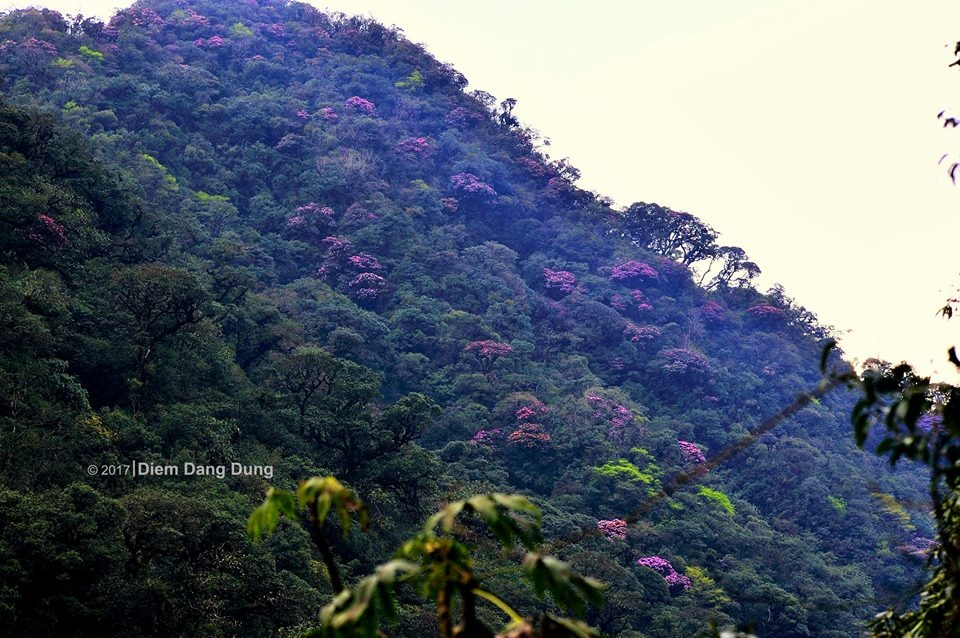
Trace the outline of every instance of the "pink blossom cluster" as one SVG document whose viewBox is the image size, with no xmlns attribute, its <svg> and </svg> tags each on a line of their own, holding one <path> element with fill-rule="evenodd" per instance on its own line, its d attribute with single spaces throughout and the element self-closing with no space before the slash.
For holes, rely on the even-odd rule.
<svg viewBox="0 0 960 638">
<path fill-rule="evenodd" d="M 451 110 L 445 117 L 445 123 L 450 126 L 455 127 L 461 127 L 474 124 L 484 119 L 484 115 L 475 111 L 469 110 L 462 107 L 458 107 Z"/>
<path fill-rule="evenodd" d="M 627 526 L 627 522 L 622 519 L 612 519 L 608 520 L 599 520 L 597 524 L 598 529 L 607 539 L 614 540 L 626 540 Z"/>
<path fill-rule="evenodd" d="M 761 371 L 764 376 L 769 377 L 773 377 L 778 373 L 779 369 L 779 365 L 775 363 L 768 365 L 764 366 Z"/>
<path fill-rule="evenodd" d="M 464 350 L 467 351 L 474 351 L 480 358 L 489 358 L 502 356 L 511 353 L 513 349 L 510 345 L 492 340 L 482 340 L 468 343 Z"/>
<path fill-rule="evenodd" d="M 456 197 L 445 197 L 441 199 L 441 206 L 444 211 L 448 213 L 453 213 L 457 211 L 459 207 L 459 203 Z"/>
<path fill-rule="evenodd" d="M 343 103 L 345 107 L 362 113 L 371 114 L 375 113 L 376 109 L 374 103 L 359 96 L 352 96 Z"/>
<path fill-rule="evenodd" d="M 632 322 L 628 322 L 623 332 L 629 337 L 631 342 L 636 344 L 645 343 L 649 343 L 658 339 L 661 335 L 661 331 L 658 327 L 651 325 L 638 326 Z"/>
<path fill-rule="evenodd" d="M 516 160 L 518 165 L 519 165 L 533 175 L 537 177 L 544 177 L 547 173 L 547 169 L 541 162 L 529 157 L 522 157 Z"/>
<path fill-rule="evenodd" d="M 539 401 L 536 401 L 522 406 L 515 411 L 515 416 L 518 422 L 530 419 L 535 416 L 545 414 L 549 412 L 549 407 Z"/>
<path fill-rule="evenodd" d="M 359 253 L 349 257 L 348 261 L 351 266 L 357 270 L 373 271 L 380 270 L 382 267 L 379 261 L 374 256 L 364 253 Z"/>
<path fill-rule="evenodd" d="M 338 116 L 332 107 L 327 106 L 322 108 L 320 113 L 320 117 L 325 120 L 330 121 L 338 119 Z"/>
<path fill-rule="evenodd" d="M 454 189 L 465 193 L 492 197 L 497 195 L 496 191 L 489 185 L 480 180 L 476 175 L 464 172 L 451 176 L 451 183 Z"/>
<path fill-rule="evenodd" d="M 508 435 L 507 442 L 529 448 L 533 448 L 540 447 L 551 442 L 552 438 L 550 434 L 546 432 L 541 424 L 535 423 L 521 423 L 517 430 Z"/>
<path fill-rule="evenodd" d="M 400 141 L 395 147 L 395 151 L 399 153 L 407 153 L 420 156 L 424 156 L 430 151 L 430 145 L 426 137 L 411 137 Z"/>
<path fill-rule="evenodd" d="M 296 213 L 300 215 L 305 215 L 311 217 L 318 217 L 328 221 L 333 220 L 335 213 L 333 209 L 327 206 L 321 206 L 314 202 L 309 202 L 308 204 L 302 205 L 296 208 Z"/>
<path fill-rule="evenodd" d="M 327 252 L 322 266 L 318 269 L 317 274 L 322 277 L 329 276 L 336 274 L 340 271 L 342 264 L 352 250 L 352 242 L 332 236 L 328 236 L 322 240 L 321 244 L 327 247 Z"/>
<path fill-rule="evenodd" d="M 109 22 L 110 26 L 117 28 L 126 24 L 144 28 L 157 28 L 163 26 L 165 23 L 158 13 L 152 9 L 140 6 L 134 6 L 127 9 L 120 11 L 113 16 Z"/>
<path fill-rule="evenodd" d="M 279 38 L 285 36 L 285 25 L 278 23 L 268 25 L 266 32 L 275 37 Z"/>
<path fill-rule="evenodd" d="M 361 203 L 354 203 L 346 210 L 342 220 L 348 224 L 360 224 L 378 219 L 377 214 L 367 210 Z"/>
<path fill-rule="evenodd" d="M 616 437 L 621 435 L 626 427 L 634 422 L 634 415 L 627 407 L 615 402 L 604 398 L 598 395 L 587 395 L 587 399 L 594 411 L 594 418 L 605 421 L 609 424 L 609 429 L 608 434 L 612 437 Z"/>
<path fill-rule="evenodd" d="M 757 319 L 766 320 L 775 320 L 783 318 L 784 314 L 783 310 L 775 306 L 764 304 L 759 304 L 751 307 L 747 309 L 747 312 Z"/>
<path fill-rule="evenodd" d="M 205 26 L 209 24 L 209 20 L 204 16 L 198 13 L 193 8 L 186 8 L 182 10 L 182 14 L 177 14 L 176 23 L 185 26 Z"/>
<path fill-rule="evenodd" d="M 48 237 L 52 237 L 55 243 L 59 246 L 65 245 L 67 241 L 66 233 L 64 227 L 49 216 L 41 213 L 38 218 L 43 230 L 42 234 L 39 230 L 32 230 L 28 236 L 31 240 L 41 242 Z"/>
<path fill-rule="evenodd" d="M 548 289 L 554 289 L 564 293 L 570 293 L 575 290 L 577 282 L 576 278 L 571 272 L 562 270 L 556 271 L 546 268 L 544 268 L 545 287 Z"/>
<path fill-rule="evenodd" d="M 702 464 L 706 462 L 706 458 L 702 450 L 694 443 L 682 440 L 677 441 L 680 450 L 681 456 L 684 462 L 689 464 L 698 465 Z"/>
<path fill-rule="evenodd" d="M 709 300 L 700 308 L 699 315 L 702 320 L 710 324 L 718 324 L 726 322 L 727 318 L 726 311 L 722 305 L 715 301 Z"/>
<path fill-rule="evenodd" d="M 631 298 L 634 302 L 638 311 L 652 310 L 652 306 L 648 301 L 644 293 L 641 290 L 635 289 L 629 292 Z"/>
<path fill-rule="evenodd" d="M 912 543 L 905 544 L 895 547 L 898 551 L 915 556 L 919 558 L 926 558 L 940 547 L 940 543 L 938 541 L 918 536 L 914 538 Z"/>
<path fill-rule="evenodd" d="M 313 202 L 295 208 L 295 215 L 288 219 L 287 224 L 287 228 L 300 228 L 305 227 L 309 224 L 317 224 L 325 226 L 333 225 L 335 213 L 332 208 L 319 205 Z M 329 239 L 336 239 L 328 237 L 325 242 Z"/>
<path fill-rule="evenodd" d="M 361 271 L 346 282 L 346 286 L 353 297 L 359 299 L 371 299 L 377 296 L 386 284 L 386 280 L 381 276 L 373 272 L 382 268 L 381 264 L 374 256 L 364 253 L 352 254 L 353 248 L 352 242 L 332 236 L 328 236 L 321 243 L 328 249 L 323 264 L 316 274 L 323 277 L 331 277 L 339 275 L 348 267 L 354 271 Z M 323 211 L 327 207 L 323 207 L 318 210 Z M 341 284 L 346 280 L 340 279 Z"/>
<path fill-rule="evenodd" d="M 663 369 L 674 374 L 703 373 L 709 372 L 710 368 L 706 359 L 701 355 L 685 348 L 669 348 L 660 351 L 659 355 L 664 359 Z"/>
<path fill-rule="evenodd" d="M 642 279 L 655 280 L 659 276 L 656 270 L 647 264 L 634 260 L 627 260 L 613 267 L 609 277 L 610 281 L 620 281 L 632 279 Z"/>
<path fill-rule="evenodd" d="M 672 592 L 677 591 L 682 588 L 684 590 L 690 590 L 693 584 L 689 578 L 678 574 L 670 562 L 658 556 L 647 556 L 637 560 L 638 565 L 652 569 L 661 575 L 664 579 Z"/>
<path fill-rule="evenodd" d="M 661 256 L 655 258 L 656 265 L 663 277 L 668 279 L 679 278 L 683 278 L 687 277 L 689 271 L 684 265 L 667 257 Z"/>
<path fill-rule="evenodd" d="M 34 37 L 30 37 L 21 44 L 21 48 L 28 50 L 39 51 L 47 55 L 56 56 L 58 53 L 57 48 L 51 43 Z"/>
<path fill-rule="evenodd" d="M 386 282 L 384 278 L 374 273 L 368 272 L 363 272 L 351 279 L 348 285 L 355 297 L 362 299 L 370 299 L 376 297 L 384 286 Z"/>
<path fill-rule="evenodd" d="M 490 430 L 484 429 L 479 430 L 471 439 L 471 442 L 478 444 L 482 444 L 491 445 L 495 443 L 497 439 L 500 439 L 502 435 L 502 428 L 495 428 Z"/>
<path fill-rule="evenodd" d="M 570 184 L 566 180 L 558 176 L 549 178 L 545 190 L 545 194 L 550 197 L 558 197 L 570 188 Z"/>
<path fill-rule="evenodd" d="M 199 48 L 221 48 L 224 44 L 224 39 L 219 35 L 215 35 L 208 39 L 198 38 L 192 43 Z"/>
<path fill-rule="evenodd" d="M 629 306 L 628 298 L 624 296 L 617 293 L 612 296 L 610 303 L 611 307 L 621 312 L 625 312 Z"/>
<path fill-rule="evenodd" d="M 296 112 L 296 116 L 301 119 L 306 120 L 312 119 L 312 115 L 304 109 L 301 109 Z"/>
</svg>

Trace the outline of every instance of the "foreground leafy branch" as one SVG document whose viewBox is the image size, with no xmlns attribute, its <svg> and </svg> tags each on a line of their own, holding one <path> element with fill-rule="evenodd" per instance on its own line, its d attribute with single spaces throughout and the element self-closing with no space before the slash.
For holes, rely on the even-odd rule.
<svg viewBox="0 0 960 638">
<path fill-rule="evenodd" d="M 861 395 L 852 412 L 855 441 L 861 447 L 872 444 L 877 455 L 887 456 L 892 466 L 904 458 L 922 463 L 930 470 L 929 491 L 938 528 L 938 538 L 930 557 L 933 574 L 922 590 L 918 608 L 903 612 L 890 609 L 878 615 L 872 623 L 873 636 L 880 638 L 943 638 L 960 635 L 960 387 L 943 383 L 934 383 L 928 378 L 920 376 L 906 363 L 895 366 L 879 363 L 859 375 L 849 371 L 835 376 Z M 960 361 L 952 347 L 949 351 L 949 360 L 960 369 Z M 825 350 L 820 366 L 824 368 L 832 343 Z"/>
<path fill-rule="evenodd" d="M 590 638 L 598 633 L 580 620 L 543 614 L 535 618 L 525 618 L 501 597 L 486 588 L 474 569 L 473 547 L 463 539 L 468 517 L 478 517 L 503 548 L 511 550 L 518 543 L 528 551 L 523 561 L 524 571 L 539 599 L 549 593 L 553 600 L 576 616 L 582 616 L 588 603 L 598 607 L 603 604 L 602 583 L 575 573 L 563 561 L 533 552 L 541 541 L 541 510 L 523 496 L 492 493 L 452 502 L 428 519 L 419 532 L 400 547 L 396 558 L 381 565 L 350 589 L 344 587 L 336 561 L 322 530 L 327 514 L 337 512 L 344 535 L 349 533 L 354 512 L 365 530 L 369 522 L 366 508 L 352 492 L 332 477 L 316 477 L 303 481 L 295 494 L 271 487 L 263 503 L 249 517 L 247 528 L 253 540 L 274 531 L 281 517 L 298 520 L 300 512 L 306 508 L 309 534 L 321 553 L 335 593 L 331 602 L 320 612 L 321 627 L 308 634 L 327 638 L 384 636 L 379 626 L 399 620 L 394 590 L 402 583 L 410 583 L 435 604 L 438 628 L 442 638 L 493 637 L 493 633 L 477 619 L 477 602 L 490 603 L 509 619 L 499 636 L 575 637 Z"/>
</svg>

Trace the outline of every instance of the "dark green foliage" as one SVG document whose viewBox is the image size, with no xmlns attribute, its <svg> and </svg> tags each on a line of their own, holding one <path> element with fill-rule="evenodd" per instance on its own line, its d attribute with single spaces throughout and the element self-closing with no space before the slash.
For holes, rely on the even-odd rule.
<svg viewBox="0 0 960 638">
<path fill-rule="evenodd" d="M 242 534 L 242 521 L 269 483 L 291 489 L 302 476 L 336 473 L 371 509 L 370 535 L 326 534 L 345 587 L 369 597 L 405 574 L 400 564 L 362 582 L 441 503 L 459 503 L 477 493 L 521 492 L 542 507 L 553 555 L 612 586 L 604 609 L 588 611 L 586 620 L 611 635 L 673 636 L 741 626 L 763 636 L 858 636 L 868 618 L 908 591 L 924 571 L 910 544 L 934 535 L 922 476 L 903 469 L 892 472 L 849 440 L 846 417 L 856 398 L 840 390 L 803 404 L 773 430 L 764 421 L 821 381 L 816 365 L 826 328 L 777 288 L 764 295 L 748 285 L 758 269 L 739 248 L 716 245 L 714 230 L 691 215 L 640 202 L 623 212 L 576 186 L 577 169 L 549 158 L 506 100 L 464 91 L 465 78 L 389 27 L 296 3 L 144 0 L 107 24 L 31 9 L 0 16 L 0 484 L 3 513 L 0 607 L 4 630 L 23 635 L 229 635 L 305 632 L 333 591 L 315 568 L 308 531 L 265 513 L 264 530 L 278 523 L 269 541 L 253 546 Z M 474 568 L 527 617 L 538 604 L 516 569 L 504 571 L 500 545 L 477 542 Z M 270 466 L 274 475 L 134 477 L 114 469 L 135 463 Z M 402 587 L 396 602 L 397 635 L 424 635 L 435 627 Z M 693 583 L 686 592 L 635 560 L 660 554 Z M 691 468 L 677 444 L 682 439 L 723 463 Z M 923 444 L 898 438 L 881 449 L 923 461 Z M 572 580 L 572 588 L 551 590 L 551 603 L 577 605 L 587 593 Z M 630 518 L 625 541 L 598 532 L 597 521 Z M 532 559 L 542 589 L 561 581 L 556 566 Z M 470 506 L 489 524 L 499 505 L 476 501 Z M 561 619 L 547 614 L 536 627 L 560 631 Z M 501 541 L 523 530 L 492 525 Z M 548 286 L 547 270 L 574 284 Z M 480 609 L 478 617 L 493 627 L 496 612 Z M 915 417 L 923 402 L 903 408 Z"/>
</svg>

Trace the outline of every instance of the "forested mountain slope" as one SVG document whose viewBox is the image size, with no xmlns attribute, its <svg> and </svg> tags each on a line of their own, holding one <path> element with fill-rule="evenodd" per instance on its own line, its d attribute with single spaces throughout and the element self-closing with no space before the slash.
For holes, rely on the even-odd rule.
<svg viewBox="0 0 960 638">
<path fill-rule="evenodd" d="M 854 446 L 849 431 L 850 398 L 836 391 L 802 409 L 740 452 L 664 498 L 662 487 L 733 445 L 816 383 L 824 328 L 780 291 L 762 294 L 749 285 L 758 268 L 737 248 L 717 246 L 711 229 L 691 215 L 640 202 L 624 211 L 575 186 L 577 172 L 567 161 L 550 161 L 512 114 L 513 103 L 465 91 L 465 78 L 392 30 L 365 19 L 329 16 L 301 3 L 141 1 L 104 24 L 42 10 L 14 11 L 0 18 L 0 517 L 0 631 L 16 635 L 300 635 L 330 594 L 305 531 L 291 524 L 255 546 L 244 535 L 244 520 L 269 484 L 290 487 L 306 475 L 335 474 L 371 504 L 373 530 L 336 545 L 349 581 L 364 575 L 441 503 L 484 491 L 522 492 L 541 505 L 554 552 L 584 573 L 610 584 L 606 605 L 586 618 L 607 635 L 692 636 L 719 627 L 751 626 L 759 636 L 856 636 L 873 613 L 906 597 L 920 576 L 932 533 L 919 474 L 890 470 Z M 153 467 L 240 464 L 249 471 L 227 476 L 116 476 L 105 468 L 140 461 Z M 430 615 L 411 594 L 391 635 L 434 635 Z M 481 559 L 499 588 L 525 596 L 510 562 L 493 551 Z"/>
</svg>

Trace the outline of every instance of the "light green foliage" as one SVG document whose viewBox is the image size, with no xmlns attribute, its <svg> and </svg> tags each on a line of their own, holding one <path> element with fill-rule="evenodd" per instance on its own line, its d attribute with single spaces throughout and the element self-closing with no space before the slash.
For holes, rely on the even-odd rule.
<svg viewBox="0 0 960 638">
<path fill-rule="evenodd" d="M 230 34 L 237 37 L 253 37 L 253 31 L 248 27 L 241 22 L 238 21 L 231 26 L 230 30 Z"/>
<path fill-rule="evenodd" d="M 845 513 L 847 508 L 846 501 L 842 498 L 831 495 L 827 495 L 827 500 L 832 507 L 836 510 L 841 513 Z"/>
<path fill-rule="evenodd" d="M 393 85 L 397 88 L 411 92 L 414 92 L 420 89 L 424 86 L 424 81 L 419 69 L 415 69 L 406 79 L 398 81 Z"/>
<path fill-rule="evenodd" d="M 698 494 L 719 505 L 722 507 L 731 515 L 735 515 L 735 508 L 727 495 L 722 492 L 702 485 L 699 489 Z"/>
<path fill-rule="evenodd" d="M 659 490 L 660 484 L 659 478 L 664 473 L 656 463 L 653 456 L 646 450 L 635 446 L 630 451 L 634 456 L 636 463 L 624 458 L 610 461 L 599 467 L 594 467 L 594 471 L 602 476 L 614 478 L 618 480 L 629 480 L 643 483 Z"/>
<path fill-rule="evenodd" d="M 94 50 L 86 45 L 81 45 L 78 50 L 79 54 L 83 56 L 94 60 L 101 61 L 104 59 L 104 55 L 99 51 Z"/>
<path fill-rule="evenodd" d="M 51 62 L 52 65 L 58 68 L 64 69 L 68 69 L 74 66 L 74 61 L 70 59 L 62 57 L 58 57 Z"/>
<path fill-rule="evenodd" d="M 652 474 L 642 471 L 635 465 L 626 459 L 621 458 L 614 461 L 609 461 L 602 466 L 593 469 L 601 475 L 605 476 L 643 482 L 647 484 L 652 484 L 656 479 Z"/>
<path fill-rule="evenodd" d="M 203 191 L 194 191 L 194 197 L 202 203 L 209 203 L 213 202 L 220 203 L 229 203 L 231 198 L 221 195 L 212 195 Z"/>
<path fill-rule="evenodd" d="M 154 168 L 159 171 L 165 183 L 171 190 L 175 192 L 179 191 L 179 186 L 175 177 L 169 172 L 167 168 L 163 165 L 154 157 L 146 153 L 140 154 L 140 157 Z"/>
<path fill-rule="evenodd" d="M 906 532 L 912 532 L 916 530 L 916 526 L 913 524 L 909 513 L 903 505 L 897 501 L 895 497 L 889 494 L 878 492 L 873 492 L 872 495 L 879 503 L 883 511 L 900 525 Z"/>
<path fill-rule="evenodd" d="M 732 603 L 731 599 L 722 588 L 718 586 L 714 580 L 710 576 L 706 569 L 696 566 L 688 565 L 685 570 L 685 575 L 691 579 L 693 591 L 707 597 L 711 604 L 716 605 Z"/>
</svg>

